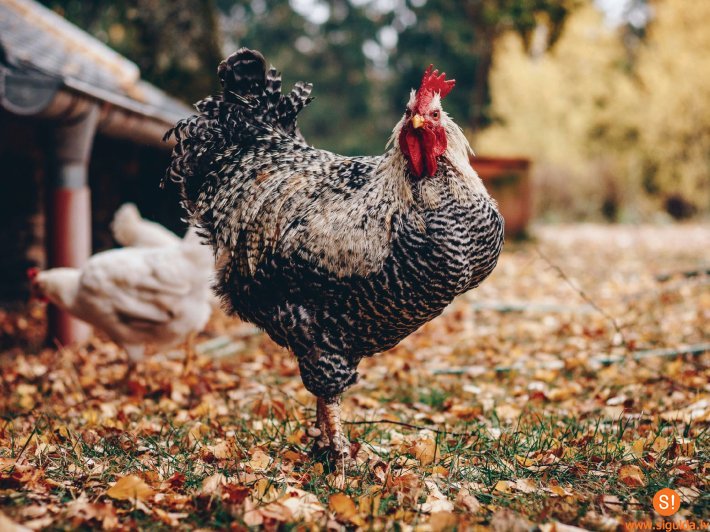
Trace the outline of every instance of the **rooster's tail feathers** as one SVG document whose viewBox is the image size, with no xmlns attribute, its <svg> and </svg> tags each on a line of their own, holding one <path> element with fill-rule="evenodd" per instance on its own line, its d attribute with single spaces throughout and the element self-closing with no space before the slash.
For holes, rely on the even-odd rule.
<svg viewBox="0 0 710 532">
<path fill-rule="evenodd" d="M 259 97 L 264 91 L 266 83 L 266 60 L 260 52 L 246 48 L 242 48 L 221 62 L 218 68 L 218 74 L 223 89 L 225 101 L 235 103 L 239 101 L 239 97 Z"/>
<path fill-rule="evenodd" d="M 218 69 L 219 78 L 224 91 L 221 101 L 235 105 L 241 112 L 246 122 L 258 122 L 261 126 L 275 128 L 288 135 L 303 139 L 296 127 L 297 114 L 314 99 L 310 96 L 312 89 L 311 83 L 297 82 L 290 93 L 283 95 L 281 74 L 273 66 L 267 70 L 266 60 L 260 52 L 242 48 L 221 62 Z M 220 100 L 209 98 L 198 104 L 198 109 L 208 116 L 229 116 L 229 112 L 219 112 Z"/>
<path fill-rule="evenodd" d="M 204 186 L 217 186 L 211 180 L 217 179 L 215 171 L 223 162 L 223 155 L 229 147 L 247 145 L 256 137 L 264 134 L 281 135 L 305 143 L 296 123 L 298 113 L 313 99 L 310 95 L 313 85 L 298 81 L 290 93 L 283 95 L 281 75 L 275 68 L 269 68 L 262 54 L 257 51 L 242 48 L 223 61 L 218 68 L 218 74 L 223 90 L 223 94 L 206 98 L 195 104 L 198 114 L 180 121 L 165 136 L 166 140 L 174 135 L 176 141 L 170 166 L 163 181 L 169 180 L 178 183 L 184 206 L 193 219 L 195 212 L 195 202 Z"/>
</svg>

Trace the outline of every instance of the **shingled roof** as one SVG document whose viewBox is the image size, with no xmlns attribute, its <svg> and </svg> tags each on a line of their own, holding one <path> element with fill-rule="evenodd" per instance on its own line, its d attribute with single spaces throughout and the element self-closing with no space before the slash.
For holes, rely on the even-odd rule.
<svg viewBox="0 0 710 532">
<path fill-rule="evenodd" d="M 141 79 L 139 68 L 133 63 L 52 11 L 32 0 L 1 0 L 0 5 L 0 105 L 17 114 L 33 114 L 32 99 L 28 93 L 28 86 L 50 93 L 54 90 L 65 89 L 162 122 L 169 126 L 192 112 L 188 106 Z"/>
</svg>

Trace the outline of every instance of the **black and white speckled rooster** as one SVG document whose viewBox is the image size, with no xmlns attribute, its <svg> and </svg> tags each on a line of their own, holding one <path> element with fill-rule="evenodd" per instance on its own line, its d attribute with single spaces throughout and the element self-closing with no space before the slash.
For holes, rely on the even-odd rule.
<svg viewBox="0 0 710 532">
<path fill-rule="evenodd" d="M 296 126 L 296 116 L 310 101 L 311 84 L 297 83 L 289 94 L 282 94 L 280 74 L 256 51 L 242 48 L 218 65 L 223 94 L 197 102 L 198 114 L 182 121 L 169 132 L 178 140 L 166 178 L 179 184 L 187 215 L 214 247 L 218 265 L 216 289 L 229 311 L 261 327 L 279 344 L 291 350 L 298 359 L 304 386 L 317 397 L 318 444 L 331 450 L 337 460 L 346 461 L 351 449 L 340 422 L 340 394 L 356 381 L 359 360 L 392 347 L 437 315 L 458 295 L 478 285 L 494 269 L 503 243 L 503 220 L 477 174 L 469 165 L 470 146 L 461 130 L 442 109 L 441 102 L 455 84 L 429 66 L 417 91 L 412 91 L 403 116 L 394 129 L 385 155 L 374 157 L 346 157 L 308 146 Z"/>
</svg>

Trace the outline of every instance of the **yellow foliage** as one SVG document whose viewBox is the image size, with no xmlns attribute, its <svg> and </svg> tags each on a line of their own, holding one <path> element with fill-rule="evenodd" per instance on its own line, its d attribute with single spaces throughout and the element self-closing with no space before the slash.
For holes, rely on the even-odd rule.
<svg viewBox="0 0 710 532">
<path fill-rule="evenodd" d="M 497 42 L 491 81 L 494 115 L 501 119 L 499 123 L 480 133 L 474 144 L 480 153 L 529 156 L 535 161 L 543 208 L 573 209 L 572 214 L 598 213 L 604 200 L 622 203 L 626 213 L 640 211 L 649 206 L 648 198 L 654 194 L 659 199 L 678 192 L 704 210 L 710 207 L 710 35 L 705 29 L 704 22 L 710 14 L 710 2 L 694 2 L 692 10 L 687 8 L 687 0 L 659 0 L 653 4 L 654 17 L 632 67 L 619 30 L 608 26 L 600 12 L 589 3 L 572 14 L 555 49 L 536 57 L 526 54 L 519 39 L 511 33 Z"/>
<path fill-rule="evenodd" d="M 643 96 L 638 100 L 640 143 L 647 159 L 656 169 L 656 179 L 661 189 L 670 192 L 679 192 L 702 208 L 710 208 L 710 34 L 707 30 L 707 21 L 710 17 L 710 2 L 692 2 L 692 9 L 687 0 L 664 0 L 653 3 L 657 20 L 649 28 L 648 45 L 641 50 L 637 70 Z"/>
</svg>

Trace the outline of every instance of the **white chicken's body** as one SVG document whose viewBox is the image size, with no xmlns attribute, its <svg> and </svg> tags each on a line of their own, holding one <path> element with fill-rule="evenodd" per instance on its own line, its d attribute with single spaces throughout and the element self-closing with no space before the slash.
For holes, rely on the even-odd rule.
<svg viewBox="0 0 710 532">
<path fill-rule="evenodd" d="M 205 327 L 211 312 L 211 295 L 210 285 L 213 268 L 211 257 L 204 253 L 203 247 L 195 244 L 193 234 L 176 244 L 157 248 L 126 248 L 107 251 L 93 255 L 82 269 L 61 268 L 40 272 L 34 280 L 40 291 L 53 303 L 104 332 L 114 341 L 124 347 L 133 360 L 141 358 L 146 344 L 152 344 L 158 347 L 167 347 L 185 340 L 189 334 L 199 332 Z"/>
<path fill-rule="evenodd" d="M 125 203 L 115 213 L 111 225 L 111 230 L 115 240 L 122 246 L 129 247 L 149 248 L 162 247 L 181 244 L 182 240 L 178 235 L 156 222 L 144 218 L 134 203 Z M 213 252 L 210 246 L 203 243 L 188 231 L 184 238 L 190 241 L 194 246 L 199 247 L 207 260 L 213 261 Z M 213 309 L 221 308 L 221 301 L 214 293 L 210 291 L 210 303 Z"/>
</svg>

